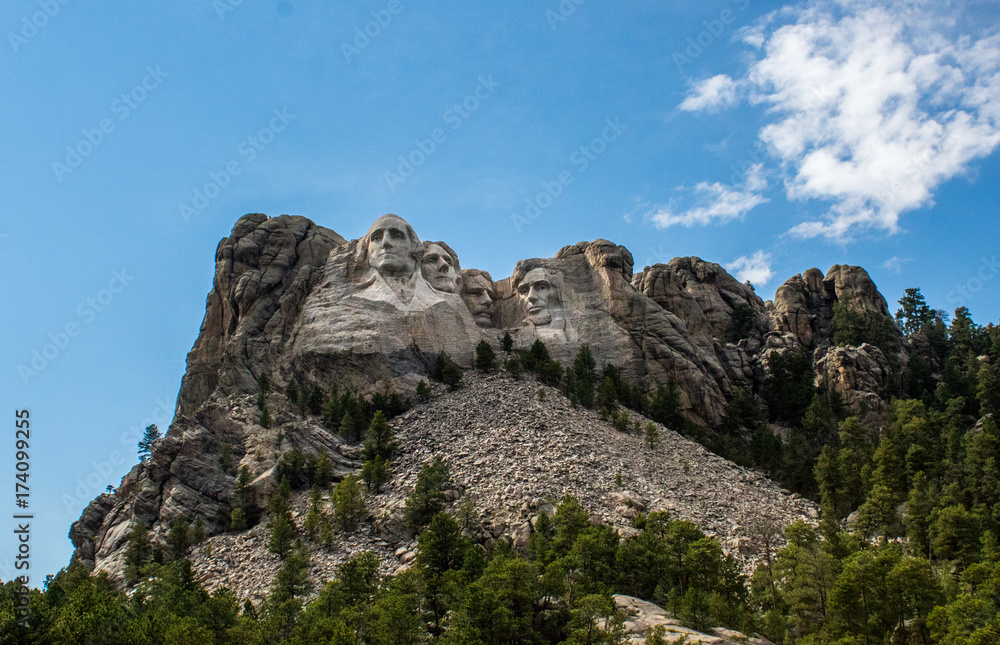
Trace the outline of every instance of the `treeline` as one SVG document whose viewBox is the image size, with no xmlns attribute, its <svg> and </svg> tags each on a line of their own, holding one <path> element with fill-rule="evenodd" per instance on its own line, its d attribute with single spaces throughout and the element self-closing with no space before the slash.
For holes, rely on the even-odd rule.
<svg viewBox="0 0 1000 645">
<path fill-rule="evenodd" d="M 785 531 L 788 544 L 755 573 L 750 597 L 761 612 L 761 631 L 777 643 L 941 643 L 949 645 L 981 645 L 1000 642 L 1000 449 L 1000 379 L 1000 327 L 975 325 L 966 307 L 957 309 L 951 319 L 927 306 L 919 289 L 907 289 L 895 318 L 910 347 L 904 367 L 896 356 L 901 341 L 887 332 L 884 321 L 835 310 L 833 336 L 854 343 L 872 339 L 887 355 L 895 370 L 888 384 L 896 393 L 885 412 L 865 411 L 850 417 L 836 398 L 812 388 L 811 360 L 804 352 L 773 360 L 764 405 L 744 394 L 730 404 L 728 432 L 758 435 L 770 420 L 791 427 L 788 439 L 773 452 L 746 450 L 746 442 L 731 442 L 729 456 L 769 469 L 789 485 L 822 503 L 821 521 L 817 529 L 798 524 Z"/>
<path fill-rule="evenodd" d="M 334 579 L 317 588 L 308 575 L 310 552 L 300 543 L 292 544 L 264 602 L 241 602 L 225 587 L 210 594 L 197 582 L 189 560 L 182 558 L 145 564 L 141 578 L 125 593 L 104 574 L 91 575 L 77 562 L 47 581 L 44 591 L 29 591 L 30 627 L 26 630 L 13 626 L 12 612 L 22 590 L 17 582 L 6 583 L 0 591 L 0 643 L 69 643 L 111 645 L 343 644 L 394 645 L 423 642 L 460 643 L 625 643 L 624 614 L 615 607 L 610 594 L 616 591 L 660 601 L 697 628 L 725 625 L 747 629 L 754 619 L 744 583 L 735 561 L 690 523 L 672 519 L 665 513 L 652 513 L 637 520 L 638 535 L 623 540 L 610 526 L 592 524 L 586 511 L 570 496 L 561 501 L 552 516 L 540 513 L 525 553 L 518 553 L 501 539 L 489 551 L 474 543 L 457 520 L 440 510 L 425 518 L 413 566 L 393 576 L 380 576 L 378 559 L 371 553 L 362 553 L 340 566 Z M 664 643 L 662 632 L 646 642 Z M 312 591 L 319 592 L 310 603 L 303 602 Z"/>
</svg>

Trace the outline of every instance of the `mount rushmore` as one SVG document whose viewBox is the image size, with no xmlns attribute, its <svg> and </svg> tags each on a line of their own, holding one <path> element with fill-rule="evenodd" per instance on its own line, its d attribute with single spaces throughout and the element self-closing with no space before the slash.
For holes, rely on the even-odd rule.
<svg viewBox="0 0 1000 645">
<path fill-rule="evenodd" d="M 690 423 L 711 428 L 722 422 L 724 406 L 742 389 L 755 394 L 763 390 L 769 354 L 804 349 L 812 355 L 818 386 L 836 391 L 850 408 L 877 408 L 885 397 L 887 357 L 874 345 L 836 347 L 830 331 L 834 305 L 840 301 L 872 316 L 891 318 L 885 301 L 863 268 L 837 265 L 824 274 L 814 268 L 788 280 L 767 303 L 717 264 L 684 256 L 633 273 L 633 255 L 624 247 L 603 239 L 563 247 L 553 257 L 518 260 L 510 276 L 499 280 L 482 270 L 462 267 L 458 253 L 444 241 L 422 241 L 411 225 L 395 214 L 378 217 L 362 238 L 350 241 L 302 216 L 243 215 L 217 247 L 215 274 L 200 332 L 188 357 L 172 424 L 148 462 L 136 465 L 114 493 L 95 498 L 71 530 L 76 559 L 111 570 L 118 569 L 130 526 L 138 519 L 162 533 L 174 517 L 203 518 L 209 535 L 219 532 L 212 518 L 227 517 L 235 478 L 214 458 L 223 443 L 237 466 L 247 465 L 260 483 L 272 477 L 278 456 L 291 444 L 307 454 L 326 454 L 339 478 L 358 469 L 356 450 L 324 429 L 277 409 L 276 428 L 262 429 L 251 412 L 262 378 L 278 391 L 291 381 L 339 385 L 342 391 L 411 397 L 422 380 L 427 380 L 442 352 L 463 369 L 471 367 L 477 345 L 484 340 L 496 347 L 507 332 L 518 350 L 543 340 L 552 358 L 568 365 L 585 342 L 599 364 L 615 364 L 627 381 L 649 393 L 670 382 L 676 383 L 681 411 Z"/>
</svg>

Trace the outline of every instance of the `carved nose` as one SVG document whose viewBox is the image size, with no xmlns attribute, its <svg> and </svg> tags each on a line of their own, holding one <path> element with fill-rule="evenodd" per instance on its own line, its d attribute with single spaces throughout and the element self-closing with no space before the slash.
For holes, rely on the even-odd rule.
<svg viewBox="0 0 1000 645">
<path fill-rule="evenodd" d="M 538 296 L 534 288 L 530 288 L 528 294 L 527 298 L 528 302 L 534 304 L 538 300 Z"/>
</svg>

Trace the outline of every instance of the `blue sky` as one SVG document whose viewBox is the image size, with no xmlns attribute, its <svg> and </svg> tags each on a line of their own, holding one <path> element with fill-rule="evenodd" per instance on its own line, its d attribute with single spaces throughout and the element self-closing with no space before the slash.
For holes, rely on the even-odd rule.
<svg viewBox="0 0 1000 645">
<path fill-rule="evenodd" d="M 815 2 L 791 4 L 745 0 L 610 3 L 593 0 L 467 3 L 186 0 L 158 5 L 47 0 L 13 0 L 0 7 L 0 118 L 2 122 L 0 264 L 6 289 L 0 377 L 9 429 L 0 464 L 11 480 L 0 514 L 0 579 L 14 575 L 13 409 L 32 412 L 31 499 L 34 521 L 31 568 L 35 584 L 69 562 L 68 528 L 89 500 L 132 468 L 140 429 L 153 420 L 165 429 L 213 280 L 215 247 L 244 212 L 304 215 L 350 239 L 361 236 L 378 214 L 396 212 L 409 220 L 423 239 L 444 239 L 459 252 L 462 264 L 507 277 L 518 259 L 550 256 L 567 244 L 604 237 L 629 248 L 641 266 L 692 254 L 724 265 L 768 299 L 785 279 L 812 267 L 857 263 L 867 268 L 892 307 L 906 287 L 920 286 L 932 306 L 950 311 L 964 303 L 981 324 L 1000 319 L 996 206 L 1000 192 L 1000 9 L 991 2 Z"/>
</svg>

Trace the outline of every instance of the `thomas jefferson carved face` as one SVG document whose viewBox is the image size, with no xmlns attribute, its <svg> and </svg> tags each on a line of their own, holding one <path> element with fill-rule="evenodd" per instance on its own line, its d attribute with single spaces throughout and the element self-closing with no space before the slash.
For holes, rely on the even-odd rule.
<svg viewBox="0 0 1000 645">
<path fill-rule="evenodd" d="M 527 273 L 518 285 L 517 290 L 525 308 L 527 321 L 537 326 L 548 325 L 552 319 L 551 307 L 558 303 L 558 293 L 548 272 L 542 268 L 536 268 Z"/>
<path fill-rule="evenodd" d="M 489 276 L 485 272 L 475 271 L 463 275 L 463 282 L 462 297 L 465 302 L 477 325 L 483 327 L 488 327 L 492 324 L 491 313 L 493 302 L 492 294 L 493 284 Z"/>
<path fill-rule="evenodd" d="M 439 243 L 426 243 L 421 263 L 421 271 L 424 278 L 436 290 L 449 293 L 457 293 L 459 280 L 457 258 L 447 249 Z"/>
<path fill-rule="evenodd" d="M 412 275 L 416 268 L 417 258 L 422 247 L 413 230 L 405 220 L 394 215 L 383 215 L 373 224 L 367 235 L 367 253 L 369 265 L 384 276 L 405 277 Z"/>
</svg>

